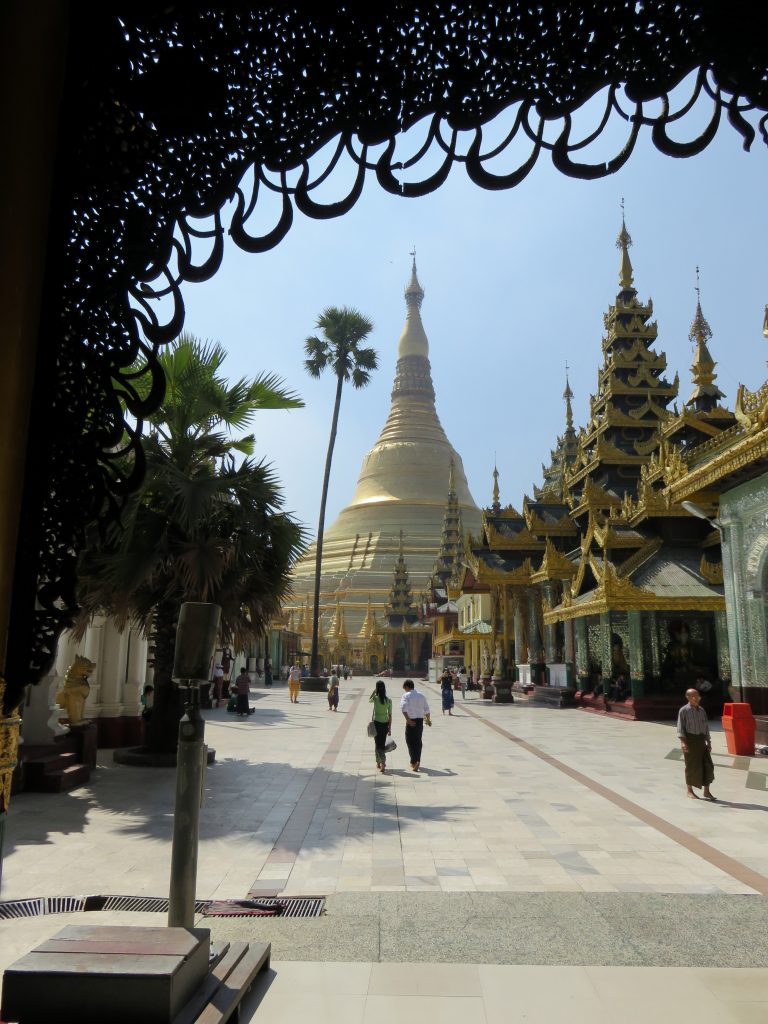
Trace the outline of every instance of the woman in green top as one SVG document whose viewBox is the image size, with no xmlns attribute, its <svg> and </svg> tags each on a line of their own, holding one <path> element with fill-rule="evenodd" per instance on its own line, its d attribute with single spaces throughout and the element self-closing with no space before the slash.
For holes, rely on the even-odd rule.
<svg viewBox="0 0 768 1024">
<path fill-rule="evenodd" d="M 383 680 L 378 680 L 374 691 L 368 700 L 373 704 L 373 712 L 372 719 L 376 728 L 375 739 L 375 755 L 377 767 L 380 772 L 384 773 L 386 768 L 386 757 L 385 746 L 387 738 L 391 734 L 392 712 L 392 701 L 387 697 L 385 684 Z"/>
</svg>

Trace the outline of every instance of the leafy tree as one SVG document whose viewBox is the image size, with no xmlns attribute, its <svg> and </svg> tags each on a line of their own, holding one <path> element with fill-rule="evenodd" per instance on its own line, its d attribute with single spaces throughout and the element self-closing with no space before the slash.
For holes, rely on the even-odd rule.
<svg viewBox="0 0 768 1024">
<path fill-rule="evenodd" d="M 327 452 L 321 497 L 316 550 L 313 624 L 310 672 L 312 676 L 318 675 L 318 633 L 320 588 L 325 512 L 333 453 L 336 437 L 343 384 L 349 380 L 356 389 L 364 388 L 370 382 L 371 372 L 378 367 L 378 357 L 375 349 L 360 347 L 374 328 L 373 322 L 355 309 L 327 307 L 318 318 L 315 327 L 322 331 L 322 336 L 309 336 L 305 342 L 305 368 L 312 377 L 319 378 L 329 366 L 336 377 L 336 393 Z"/>
<path fill-rule="evenodd" d="M 231 436 L 249 425 L 256 410 L 302 408 L 302 400 L 284 388 L 278 377 L 267 374 L 229 384 L 220 373 L 226 353 L 219 344 L 205 343 L 184 334 L 159 357 L 166 375 L 166 393 L 161 407 L 150 417 L 148 434 L 143 440 L 147 470 L 140 490 L 128 498 L 121 528 L 114 528 L 83 553 L 80 575 L 81 630 L 95 612 L 113 616 L 119 624 L 136 623 L 150 636 L 154 646 L 154 708 L 148 726 L 146 747 L 153 752 L 175 751 L 181 707 L 171 678 L 179 607 L 185 601 L 210 601 L 222 605 L 221 635 L 241 647 L 263 634 L 287 591 L 290 569 L 304 543 L 301 527 L 283 511 L 278 479 L 267 464 L 253 460 L 254 435 Z M 238 465 L 234 453 L 246 456 Z"/>
</svg>

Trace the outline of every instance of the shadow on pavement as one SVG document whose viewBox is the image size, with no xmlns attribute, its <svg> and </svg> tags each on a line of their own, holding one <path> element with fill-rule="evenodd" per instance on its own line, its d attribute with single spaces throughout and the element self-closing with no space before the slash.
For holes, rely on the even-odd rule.
<svg viewBox="0 0 768 1024">
<path fill-rule="evenodd" d="M 360 784 L 369 785 L 373 794 L 375 777 L 322 768 L 296 768 L 283 762 L 254 762 L 238 758 L 221 758 L 208 767 L 205 777 L 205 793 L 200 820 L 200 840 L 249 836 L 274 842 L 295 812 L 301 812 L 306 832 L 301 845 L 308 849 L 327 845 L 328 835 L 310 826 L 319 808 L 324 825 L 334 818 L 347 818 L 352 832 L 358 822 L 370 829 L 371 807 L 360 803 Z M 21 846 L 37 846 L 52 842 L 55 836 L 85 832 L 88 818 L 110 816 L 112 831 L 125 837 L 140 836 L 169 842 L 172 836 L 176 775 L 174 768 L 133 768 L 108 762 L 100 764 L 91 785 L 63 794 L 20 794 L 13 799 L 6 827 L 6 854 Z M 376 794 L 376 829 L 397 830 L 404 810 L 378 790 Z M 448 817 L 465 808 L 449 805 L 440 807 L 437 817 Z M 413 778 L 414 772 L 392 768 L 387 774 Z M 454 775 L 451 771 L 422 769 L 422 773 L 437 776 Z M 248 728 L 251 720 L 238 722 L 242 728 Z"/>
</svg>

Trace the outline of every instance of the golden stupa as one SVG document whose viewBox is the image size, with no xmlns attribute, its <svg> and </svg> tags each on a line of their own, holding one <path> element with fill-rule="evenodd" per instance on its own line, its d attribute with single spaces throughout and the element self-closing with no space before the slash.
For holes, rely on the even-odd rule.
<svg viewBox="0 0 768 1024">
<path fill-rule="evenodd" d="M 429 344 L 420 315 L 424 292 L 418 280 L 414 258 L 411 279 L 405 291 L 407 314 L 400 340 L 389 414 L 376 443 L 364 458 L 353 497 L 324 535 L 320 605 L 322 630 L 326 635 L 337 619 L 337 606 L 343 609 L 344 622 L 351 646 L 370 617 L 384 621 L 403 532 L 403 551 L 415 601 L 428 586 L 441 545 L 442 528 L 452 482 L 464 530 L 480 531 L 481 515 L 469 491 L 461 459 L 450 443 L 437 416 L 429 356 Z M 287 608 L 306 609 L 313 597 L 316 550 L 314 543 L 297 563 L 293 578 L 293 598 Z"/>
</svg>

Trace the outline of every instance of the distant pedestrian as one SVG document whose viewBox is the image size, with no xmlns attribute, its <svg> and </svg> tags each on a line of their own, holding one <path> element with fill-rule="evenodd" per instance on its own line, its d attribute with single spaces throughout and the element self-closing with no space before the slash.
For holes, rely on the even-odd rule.
<svg viewBox="0 0 768 1024">
<path fill-rule="evenodd" d="M 151 718 L 152 714 L 154 695 L 154 688 L 152 684 L 145 684 L 140 700 L 142 707 L 142 717 L 146 722 Z"/>
<path fill-rule="evenodd" d="M 223 649 L 222 653 L 221 664 L 225 680 L 229 682 L 233 660 L 231 649 L 227 648 Z"/>
<path fill-rule="evenodd" d="M 237 713 L 238 717 L 247 717 L 251 712 L 249 705 L 250 683 L 250 678 L 244 665 L 235 681 L 235 686 L 237 694 Z"/>
<path fill-rule="evenodd" d="M 711 793 L 709 787 L 714 778 L 714 768 L 711 756 L 711 741 L 706 711 L 700 706 L 700 695 L 698 689 L 692 688 L 687 690 L 685 695 L 688 703 L 680 709 L 677 722 L 677 734 L 680 739 L 685 763 L 685 779 L 688 798 L 697 799 L 694 788 L 702 788 L 702 795 L 704 799 L 715 802 L 716 798 Z"/>
<path fill-rule="evenodd" d="M 407 679 L 403 684 L 404 694 L 400 702 L 400 708 L 406 720 L 405 737 L 410 757 L 411 767 L 414 772 L 419 772 L 422 753 L 422 740 L 424 723 L 431 727 L 431 718 L 428 703 L 425 696 L 420 692 L 416 690 L 413 680 Z"/>
<path fill-rule="evenodd" d="M 348 668 L 345 664 L 342 671 L 343 677 L 345 681 L 347 680 L 349 675 L 349 670 Z"/>
<path fill-rule="evenodd" d="M 329 677 L 328 700 L 329 710 L 336 712 L 338 708 L 339 700 L 339 679 L 335 672 Z"/>
<path fill-rule="evenodd" d="M 458 679 L 462 695 L 462 699 L 466 699 L 466 695 L 468 683 L 467 670 L 463 665 L 459 670 L 458 675 Z"/>
<path fill-rule="evenodd" d="M 375 726 L 375 757 L 378 770 L 383 774 L 386 769 L 386 752 L 385 748 L 387 737 L 391 735 L 392 713 L 392 701 L 387 695 L 384 680 L 378 680 L 374 690 L 369 699 L 373 706 L 372 718 Z"/>
<path fill-rule="evenodd" d="M 217 706 L 221 698 L 225 673 L 222 663 L 216 663 L 213 674 L 213 688 Z"/>
<path fill-rule="evenodd" d="M 454 707 L 453 684 L 453 678 L 448 668 L 445 668 L 440 681 L 441 689 L 442 710 L 443 716 L 447 710 L 450 717 L 452 715 L 452 708 Z"/>
<path fill-rule="evenodd" d="M 468 690 L 474 690 L 475 686 L 472 666 L 470 665 L 467 670 L 468 686 Z"/>
<path fill-rule="evenodd" d="M 273 683 L 273 675 L 271 661 L 269 657 L 265 658 L 264 671 L 264 678 L 265 686 L 271 687 Z"/>
<path fill-rule="evenodd" d="M 290 702 L 294 703 L 298 703 L 298 695 L 300 691 L 301 681 L 302 676 L 300 667 L 298 661 L 290 670 L 288 679 L 289 685 L 289 694 Z"/>
</svg>

